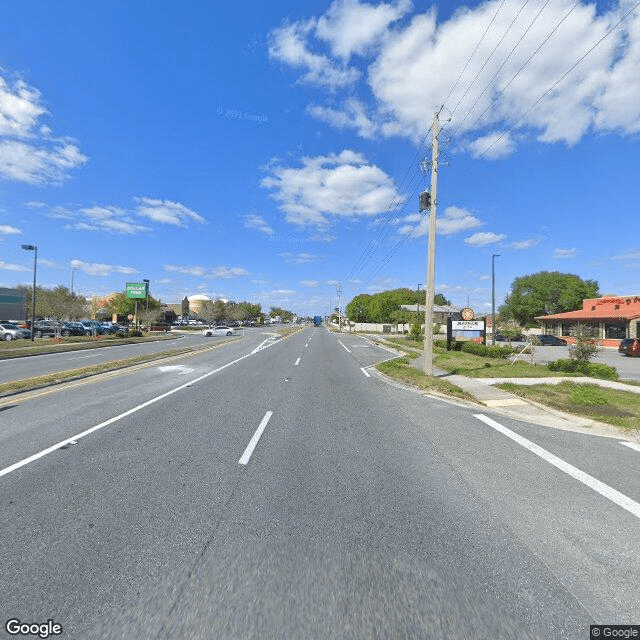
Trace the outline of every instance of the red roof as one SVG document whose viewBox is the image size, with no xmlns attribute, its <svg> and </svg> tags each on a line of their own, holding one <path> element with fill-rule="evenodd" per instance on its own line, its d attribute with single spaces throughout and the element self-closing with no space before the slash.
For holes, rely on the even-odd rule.
<svg viewBox="0 0 640 640">
<path fill-rule="evenodd" d="M 569 312 L 536 317 L 537 320 L 545 321 L 546 320 L 618 320 L 631 320 L 640 318 L 640 296 L 635 296 L 631 297 L 607 297 L 595 299 L 583 300 L 583 309 Z"/>
</svg>

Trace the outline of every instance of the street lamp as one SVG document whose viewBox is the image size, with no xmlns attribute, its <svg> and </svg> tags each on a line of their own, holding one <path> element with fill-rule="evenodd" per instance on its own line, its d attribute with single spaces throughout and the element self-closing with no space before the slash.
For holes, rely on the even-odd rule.
<svg viewBox="0 0 640 640">
<path fill-rule="evenodd" d="M 71 268 L 71 289 L 70 291 L 72 298 L 74 294 L 74 273 L 79 269 L 77 268 Z"/>
<path fill-rule="evenodd" d="M 35 319 L 36 297 L 36 282 L 37 260 L 37 245 L 22 244 L 21 247 L 23 250 L 34 251 L 34 260 L 33 281 L 32 304 L 31 331 L 31 341 L 34 342 L 35 330 Z"/>
<path fill-rule="evenodd" d="M 420 313 L 419 304 L 419 295 L 420 287 L 425 285 L 422 284 L 424 283 L 419 283 L 417 286 L 417 291 L 418 295 L 417 302 L 417 311 L 418 315 Z"/>
<path fill-rule="evenodd" d="M 493 254 L 492 257 L 492 345 L 495 345 L 496 326 L 495 311 L 495 258 L 500 256 L 500 254 Z"/>
</svg>

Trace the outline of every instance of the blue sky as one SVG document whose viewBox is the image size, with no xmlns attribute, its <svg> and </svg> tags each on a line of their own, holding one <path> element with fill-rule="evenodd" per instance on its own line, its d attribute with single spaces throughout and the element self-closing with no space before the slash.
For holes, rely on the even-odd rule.
<svg viewBox="0 0 640 640">
<path fill-rule="evenodd" d="M 141 3 L 68 0 L 63 3 L 26 1 L 4 4 L 0 14 L 0 287 L 31 282 L 33 254 L 20 249 L 22 243 L 38 245 L 38 283 L 45 286 L 67 285 L 88 297 L 123 290 L 125 283 L 149 278 L 153 296 L 169 303 L 197 293 L 315 315 L 337 305 L 337 284 L 342 283 L 342 305 L 357 294 L 425 283 L 427 218 L 419 219 L 418 192 L 430 186 L 430 174 L 418 171 L 419 160 L 431 157 L 431 123 L 442 105 L 435 288 L 457 304 L 485 312 L 491 309 L 491 255 L 496 257 L 496 301 L 501 303 L 515 277 L 554 269 L 599 281 L 601 293 L 639 294 L 640 246 L 633 223 L 640 177 L 640 10 L 633 1 L 591 3 L 560 0 L 531 4 L 513 0 L 472 3 L 321 1 L 223 3 L 199 1 Z"/>
</svg>

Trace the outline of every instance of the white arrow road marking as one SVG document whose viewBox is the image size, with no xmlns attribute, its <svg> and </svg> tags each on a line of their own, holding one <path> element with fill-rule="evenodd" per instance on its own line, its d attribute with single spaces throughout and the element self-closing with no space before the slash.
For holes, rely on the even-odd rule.
<svg viewBox="0 0 640 640">
<path fill-rule="evenodd" d="M 370 375 L 365 368 L 361 368 L 361 370 L 366 377 L 371 377 Z"/>
<path fill-rule="evenodd" d="M 195 370 L 184 365 L 172 365 L 170 366 L 162 366 L 157 368 L 162 372 L 166 372 L 177 371 L 178 375 L 182 375 L 187 374 Z"/>
</svg>

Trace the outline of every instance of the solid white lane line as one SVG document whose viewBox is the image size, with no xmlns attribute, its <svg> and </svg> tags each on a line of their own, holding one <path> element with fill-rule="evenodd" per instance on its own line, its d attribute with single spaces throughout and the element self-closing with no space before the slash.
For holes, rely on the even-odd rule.
<svg viewBox="0 0 640 640">
<path fill-rule="evenodd" d="M 267 411 L 261 422 L 238 462 L 238 464 L 245 465 L 248 463 L 254 450 L 257 445 L 264 430 L 273 414 L 273 411 Z"/>
<path fill-rule="evenodd" d="M 294 365 L 294 366 L 298 366 L 301 360 L 300 356 L 296 361 Z"/>
<path fill-rule="evenodd" d="M 55 451 L 68 444 L 72 441 L 76 441 L 88 435 L 120 420 L 175 393 L 195 384 L 255 354 L 252 352 L 226 364 L 218 368 L 147 401 L 127 411 L 53 445 L 31 456 L 0 470 L 0 477 L 4 476 L 45 456 Z"/>
<path fill-rule="evenodd" d="M 371 377 L 369 373 L 368 373 L 366 369 L 361 367 L 361 371 L 363 372 L 366 377 Z"/>
<path fill-rule="evenodd" d="M 629 442 L 625 441 L 621 441 L 620 444 L 624 445 L 630 448 L 640 452 L 640 444 L 638 443 Z"/>
<path fill-rule="evenodd" d="M 339 344 L 349 353 L 351 353 L 349 349 L 341 342 L 343 341 L 338 340 Z"/>
<path fill-rule="evenodd" d="M 640 519 L 640 504 L 628 497 L 568 463 L 488 417 L 482 414 L 475 414 L 475 417 L 508 437 L 554 466 L 621 507 Z"/>
</svg>

